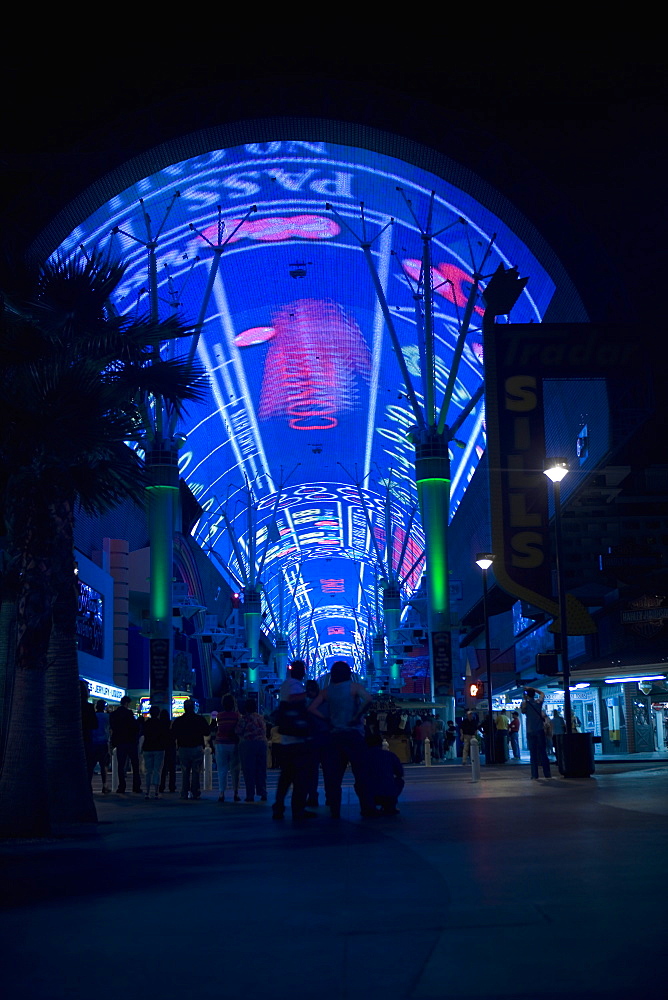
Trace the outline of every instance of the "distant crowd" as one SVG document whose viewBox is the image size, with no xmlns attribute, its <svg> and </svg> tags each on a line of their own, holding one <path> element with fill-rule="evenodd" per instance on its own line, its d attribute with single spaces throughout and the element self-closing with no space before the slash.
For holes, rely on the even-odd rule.
<svg viewBox="0 0 668 1000">
<path fill-rule="evenodd" d="M 397 814 L 397 800 L 404 786 L 403 767 L 397 756 L 382 746 L 377 713 L 369 713 L 373 699 L 362 685 L 353 680 L 350 665 L 343 660 L 333 664 L 327 687 L 321 691 L 316 681 L 305 682 L 305 664 L 300 659 L 291 663 L 279 694 L 278 708 L 268 719 L 257 710 L 257 699 L 249 697 L 238 705 L 233 694 L 223 696 L 221 710 L 210 723 L 197 712 L 194 700 L 185 700 L 183 714 L 171 722 L 166 711 L 152 705 L 148 717 L 136 719 L 129 696 L 122 698 L 119 707 L 107 714 L 105 702 L 88 703 L 88 688 L 82 681 L 82 720 L 90 780 L 97 766 L 100 770 L 103 794 L 110 794 L 109 751 L 116 753 L 118 780 L 116 795 L 126 795 L 127 771 L 132 773 L 132 793 L 155 798 L 176 791 L 176 758 L 181 768 L 180 797 L 195 800 L 201 798 L 202 769 L 207 745 L 215 752 L 219 802 L 223 803 L 231 790 L 232 801 L 241 802 L 240 781 L 243 776 L 244 802 L 267 801 L 267 763 L 280 770 L 272 815 L 275 820 L 283 819 L 288 791 L 292 789 L 290 804 L 292 819 L 300 821 L 316 815 L 312 810 L 319 806 L 318 783 L 322 771 L 326 804 L 333 818 L 340 817 L 343 775 L 350 764 L 362 817 Z M 139 758 L 143 759 L 143 784 Z"/>
<path fill-rule="evenodd" d="M 243 777 L 244 802 L 267 801 L 267 766 L 280 770 L 272 813 L 275 821 L 284 818 L 289 789 L 291 815 L 294 820 L 310 819 L 320 804 L 318 786 L 322 774 L 326 806 L 334 819 L 340 817 L 343 775 L 350 764 L 361 816 L 396 815 L 398 798 L 404 786 L 403 761 L 418 764 L 456 758 L 460 752 L 462 765 L 470 763 L 472 742 L 478 742 L 482 752 L 489 752 L 487 736 L 491 724 L 497 762 L 520 759 L 520 714 L 503 710 L 481 719 L 472 709 L 447 724 L 436 713 L 397 707 L 392 701 L 382 708 L 353 676 L 347 661 L 334 662 L 325 688 L 306 678 L 305 662 L 294 660 L 279 691 L 278 708 L 268 717 L 258 711 L 257 698 L 247 697 L 239 705 L 232 694 L 223 695 L 221 709 L 209 720 L 197 713 L 194 699 L 185 700 L 183 714 L 171 721 L 166 710 L 153 705 L 146 717 L 136 718 L 129 695 L 122 698 L 119 707 L 107 713 L 105 701 L 88 702 L 88 686 L 82 681 L 82 718 L 89 777 L 99 768 L 104 796 L 112 792 L 109 769 L 110 753 L 116 753 L 117 775 L 116 795 L 125 796 L 128 773 L 132 775 L 132 793 L 155 798 L 177 791 L 177 759 L 181 770 L 179 794 L 184 799 L 200 799 L 205 748 L 209 747 L 215 756 L 219 802 L 241 802 L 240 785 Z M 539 694 L 527 692 L 521 706 L 531 758 L 531 777 L 536 777 L 540 766 L 549 777 L 548 752 L 553 750 L 553 738 L 566 730 L 564 721 L 556 708 L 548 719 Z"/>
</svg>

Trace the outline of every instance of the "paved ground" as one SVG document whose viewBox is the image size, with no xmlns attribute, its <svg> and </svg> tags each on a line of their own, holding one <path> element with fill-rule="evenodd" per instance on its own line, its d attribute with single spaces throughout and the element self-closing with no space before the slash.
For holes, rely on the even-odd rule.
<svg viewBox="0 0 668 1000">
<path fill-rule="evenodd" d="M 171 796 L 148 802 L 141 797 L 96 796 L 100 825 L 76 838 L 1 845 L 3 905 L 0 920 L 3 995 L 9 999 L 117 1000 L 219 997 L 282 1000 L 418 1000 L 502 997 L 621 1000 L 665 996 L 666 866 L 668 859 L 668 767 L 661 761 L 600 763 L 594 779 L 530 781 L 526 765 L 508 765 L 472 783 L 470 771 L 455 762 L 435 768 L 409 768 L 400 817 L 361 821 L 350 784 L 345 785 L 343 819 L 337 824 L 323 814 L 304 826 L 272 822 L 267 804 L 217 804 L 215 792 L 194 803 Z"/>
</svg>

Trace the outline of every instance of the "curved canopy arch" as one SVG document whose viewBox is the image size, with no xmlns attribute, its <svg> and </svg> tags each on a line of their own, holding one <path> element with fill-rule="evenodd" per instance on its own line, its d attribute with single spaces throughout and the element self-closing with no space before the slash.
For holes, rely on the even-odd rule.
<svg viewBox="0 0 668 1000">
<path fill-rule="evenodd" d="M 211 391 L 205 403 L 191 408 L 180 429 L 188 437 L 180 455 L 180 472 L 205 510 L 193 534 L 241 586 L 258 575 L 267 599 L 265 626 L 312 650 L 321 661 L 345 654 L 361 666 L 378 622 L 378 582 L 395 572 L 407 597 L 417 588 L 425 566 L 424 535 L 420 524 L 409 430 L 415 421 L 408 390 L 361 244 L 371 243 L 371 258 L 420 404 L 424 400 L 420 283 L 423 228 L 431 217 L 435 344 L 434 375 L 437 408 L 447 384 L 474 272 L 491 274 L 500 263 L 531 277 L 512 314 L 516 322 L 538 322 L 557 301 L 568 304 L 571 319 L 584 318 L 581 306 L 561 267 L 530 225 L 489 188 L 443 162 L 439 175 L 409 160 L 378 149 L 313 138 L 313 124 L 301 132 L 294 121 L 292 138 L 282 125 L 271 140 L 212 148 L 210 135 L 200 137 L 186 160 L 177 146 L 155 152 L 151 174 L 134 164 L 98 185 L 60 218 L 78 221 L 57 248 L 61 255 L 107 246 L 129 266 L 114 305 L 125 314 L 143 306 L 149 288 L 147 242 L 156 244 L 158 310 L 177 309 L 199 328 L 196 350 L 208 373 Z M 451 515 L 455 510 L 486 446 L 483 401 L 462 421 L 452 453 Z M 451 426 L 482 384 L 481 303 L 475 301 L 446 421 Z M 165 344 L 164 352 L 189 350 L 187 345 Z"/>
</svg>

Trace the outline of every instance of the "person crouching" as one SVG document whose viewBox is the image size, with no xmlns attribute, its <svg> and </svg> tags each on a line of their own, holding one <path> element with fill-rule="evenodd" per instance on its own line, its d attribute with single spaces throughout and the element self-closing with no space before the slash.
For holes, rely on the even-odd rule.
<svg viewBox="0 0 668 1000">
<path fill-rule="evenodd" d="M 367 737 L 367 749 L 363 759 L 363 766 L 368 797 L 378 815 L 396 815 L 400 812 L 397 808 L 398 798 L 404 787 L 403 767 L 397 756 L 393 752 L 383 749 L 380 735 L 371 735 Z"/>
</svg>

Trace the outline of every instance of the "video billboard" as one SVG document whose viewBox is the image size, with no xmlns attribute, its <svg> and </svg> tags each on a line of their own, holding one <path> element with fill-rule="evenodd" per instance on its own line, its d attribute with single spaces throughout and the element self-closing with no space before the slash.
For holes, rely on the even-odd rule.
<svg viewBox="0 0 668 1000">
<path fill-rule="evenodd" d="M 247 497 L 250 489 L 260 531 L 256 550 L 258 561 L 267 547 L 262 577 L 271 607 L 264 624 L 272 628 L 281 616 L 293 640 L 305 627 L 321 656 L 346 655 L 361 663 L 366 633 L 376 629 L 378 557 L 403 558 L 408 593 L 417 585 L 425 568 L 413 468 L 413 447 L 406 434 L 415 421 L 360 242 L 370 242 L 372 257 L 420 403 L 424 389 L 416 294 L 422 251 L 422 234 L 433 195 L 432 250 L 436 352 L 434 368 L 437 406 L 444 391 L 474 270 L 490 275 L 501 262 L 531 277 L 513 313 L 514 322 L 539 322 L 556 289 L 551 278 L 507 223 L 450 183 L 404 161 L 364 149 L 295 139 L 218 149 L 160 170 L 112 198 L 72 232 L 58 252 L 65 255 L 107 246 L 129 266 L 114 304 L 123 315 L 148 309 L 147 241 L 157 244 L 159 310 L 177 309 L 187 322 L 201 324 L 196 353 L 208 372 L 210 392 L 205 403 L 191 406 L 179 429 L 188 436 L 180 457 L 181 474 L 206 511 L 193 532 L 199 543 L 240 582 L 239 557 L 248 558 Z M 485 448 L 484 406 L 480 403 L 461 426 L 452 450 L 452 515 Z M 474 309 L 447 422 L 451 425 L 482 382 L 481 301 Z M 188 344 L 164 344 L 164 352 L 185 352 Z"/>
</svg>

